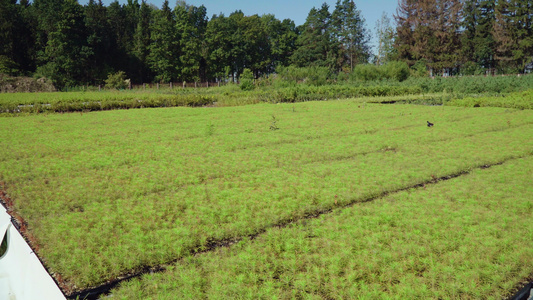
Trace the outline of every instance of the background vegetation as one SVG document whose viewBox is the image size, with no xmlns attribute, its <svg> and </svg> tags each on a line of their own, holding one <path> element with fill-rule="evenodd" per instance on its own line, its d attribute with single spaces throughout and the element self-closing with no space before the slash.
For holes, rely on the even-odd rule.
<svg viewBox="0 0 533 300">
<path fill-rule="evenodd" d="M 376 28 L 378 43 L 375 55 L 371 53 L 369 45 L 370 32 L 354 2 L 349 0 L 340 0 L 331 8 L 325 3 L 320 7 L 311 9 L 304 24 L 297 27 L 291 19 L 279 20 L 272 15 L 246 16 L 238 10 L 228 16 L 215 15 L 209 20 L 204 6 L 197 7 L 180 0 L 172 10 L 167 0 L 160 9 L 144 1 L 131 0 L 123 5 L 116 1 L 107 6 L 93 0 L 82 6 L 75 0 L 48 0 L 22 1 L 0 0 L 0 73 L 11 75 L 24 75 L 49 78 L 60 90 L 70 86 L 103 84 L 110 74 L 121 72 L 134 83 L 160 82 L 235 81 L 248 68 L 256 79 L 275 73 L 278 67 L 312 67 L 320 73 L 316 78 L 306 76 L 311 84 L 322 84 L 332 73 L 336 79 L 354 78 L 360 80 L 389 78 L 401 81 L 406 79 L 405 63 L 411 69 L 410 74 L 419 77 L 431 75 L 476 75 L 502 73 L 522 73 L 531 71 L 533 52 L 532 8 L 527 0 L 507 1 L 472 0 L 465 1 L 453 0 L 399 1 L 394 27 L 388 16 L 383 15 Z M 387 68 L 377 71 L 373 66 L 360 66 L 367 63 L 383 64 L 393 61 Z M 293 81 L 296 74 L 289 69 L 284 69 Z"/>
</svg>

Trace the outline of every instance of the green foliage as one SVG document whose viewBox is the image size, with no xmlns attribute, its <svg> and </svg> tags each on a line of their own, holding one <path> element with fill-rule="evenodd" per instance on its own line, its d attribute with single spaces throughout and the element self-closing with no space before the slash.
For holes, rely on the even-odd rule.
<svg viewBox="0 0 533 300">
<path fill-rule="evenodd" d="M 0 55 L 0 74 L 11 75 L 15 75 L 19 73 L 19 70 L 17 65 L 13 60 L 8 57 L 4 55 Z"/>
<path fill-rule="evenodd" d="M 409 69 L 408 65 L 404 62 L 394 61 L 385 63 L 384 65 L 365 64 L 361 64 L 356 66 L 351 74 L 352 80 L 361 81 L 372 81 L 388 79 L 400 82 L 406 80 L 409 76 Z"/>
<path fill-rule="evenodd" d="M 410 75 L 414 77 L 420 78 L 424 77 L 428 77 L 429 74 L 427 70 L 427 64 L 425 60 L 418 60 L 411 68 L 411 73 Z"/>
<path fill-rule="evenodd" d="M 351 74 L 352 80 L 361 81 L 373 81 L 382 79 L 383 77 L 378 66 L 371 64 L 362 64 L 355 66 L 355 67 Z"/>
<path fill-rule="evenodd" d="M 465 94 L 470 94 L 505 93 L 524 91 L 529 89 L 533 84 L 533 75 L 525 75 L 521 76 L 469 76 L 444 78 L 440 77 L 430 78 L 418 78 L 412 77 L 402 83 L 411 86 L 419 86 L 423 92 L 429 93 L 442 92 L 447 91 L 448 93 Z"/>
<path fill-rule="evenodd" d="M 298 83 L 303 83 L 314 86 L 320 86 L 325 85 L 330 82 L 333 76 L 329 68 L 325 67 L 311 66 L 313 67 L 297 67 L 293 66 L 285 67 L 280 66 L 276 70 L 277 73 L 281 82 L 279 85 L 283 86 L 290 85 L 294 85 Z"/>
<path fill-rule="evenodd" d="M 485 96 L 479 97 L 467 97 L 460 99 L 455 99 L 445 104 L 454 106 L 471 107 L 500 107 L 522 109 L 533 109 L 533 90 L 528 90 L 528 91 L 497 96 L 489 97 Z"/>
<path fill-rule="evenodd" d="M 171 82 L 178 78 L 178 70 L 183 65 L 179 63 L 180 51 L 179 42 L 176 41 L 178 37 L 176 32 L 175 23 L 168 1 L 166 0 L 163 4 L 162 9 L 153 11 L 153 22 L 150 23 L 151 39 L 152 43 L 148 47 L 150 51 L 147 57 L 147 61 L 150 66 L 152 71 L 157 74 L 154 79 L 158 82 Z"/>
<path fill-rule="evenodd" d="M 533 191 L 530 187 L 533 159 L 529 157 L 510 161 L 502 165 L 483 170 L 473 170 L 469 175 L 390 194 L 367 203 L 333 209 L 332 213 L 295 223 L 282 228 L 271 228 L 251 241 L 245 239 L 234 245 L 178 261 L 163 273 L 146 275 L 129 281 L 112 291 L 113 296 L 122 299 L 140 298 L 147 299 L 183 298 L 206 299 L 244 298 L 311 299 L 335 298 L 346 299 L 418 299 L 451 298 L 502 299 L 510 297 L 523 278 L 528 278 L 533 267 L 531 231 L 528 221 L 531 215 Z"/>
<path fill-rule="evenodd" d="M 390 79 L 401 82 L 405 80 L 409 77 L 410 73 L 407 63 L 398 61 L 391 61 L 386 63 L 379 68 L 381 68 L 382 76 L 386 79 Z"/>
<path fill-rule="evenodd" d="M 269 128 L 271 130 L 278 130 L 279 128 L 276 123 L 278 122 L 278 121 L 274 115 L 272 115 L 272 119 L 271 124 Z"/>
<path fill-rule="evenodd" d="M 51 93 L 25 94 L 0 94 L 0 113 L 21 113 L 64 112 L 92 111 L 137 108 L 188 106 L 195 107 L 200 106 L 211 105 L 216 101 L 217 97 L 212 95 L 204 94 L 175 94 L 161 93 L 118 91 L 112 91 L 110 92 L 73 92 Z"/>
<path fill-rule="evenodd" d="M 148 266 L 156 266 L 181 259 L 185 262 L 218 241 L 237 240 L 332 209 L 370 200 L 399 190 L 408 189 L 405 194 L 413 193 L 412 187 L 484 166 L 531 154 L 533 127 L 531 121 L 533 111 L 495 108 L 475 108 L 363 104 L 357 99 L 272 105 L 266 104 L 226 108 L 184 108 L 122 110 L 89 113 L 32 115 L 0 119 L 0 127 L 10 134 L 3 135 L 0 150 L 0 178 L 21 214 L 41 245 L 39 254 L 45 259 L 50 270 L 80 288 L 92 286 Z M 433 223 L 434 216 L 428 217 L 432 224 L 449 224 L 448 217 L 458 221 L 457 228 L 466 228 L 461 235 L 469 235 L 465 222 L 477 227 L 471 233 L 479 234 L 485 223 L 472 219 L 477 214 L 462 206 L 472 195 L 467 191 L 452 198 L 434 199 L 439 191 L 414 199 L 405 209 L 440 203 L 443 211 L 431 210 L 446 219 Z M 347 222 L 361 222 L 371 227 L 347 226 L 368 233 L 380 227 L 385 235 L 409 228 L 403 210 L 396 212 L 384 208 L 372 219 L 346 217 Z M 416 249 L 427 258 L 429 249 L 442 250 L 447 239 L 442 236 L 423 251 L 417 244 L 431 240 L 425 236 L 414 245 L 399 237 L 393 246 Z M 387 241 L 377 236 L 370 236 L 364 243 L 346 247 L 347 251 L 363 255 Z M 114 95 L 117 101 L 130 93 L 120 92 L 93 93 L 103 104 Z M 467 203 L 486 208 L 479 199 L 491 199 L 490 213 L 499 203 L 499 198 L 480 196 Z M 333 270 L 325 268 L 329 263 L 308 263 L 310 269 L 340 274 L 345 269 Z M 519 182 L 503 180 L 502 191 L 513 191 Z M 269 277 L 276 284 L 288 274 L 300 274 L 279 269 L 277 278 Z M 281 130 L 270 131 L 273 116 L 284 123 Z M 331 245 L 333 249 L 348 240 L 355 242 L 362 240 L 343 236 Z M 274 243 L 278 252 L 265 247 L 265 251 L 282 255 L 286 243 Z M 374 274 L 392 264 L 386 263 L 372 266 L 367 274 Z M 430 227 L 422 221 L 420 227 L 459 233 L 447 227 Z M 235 271 L 255 275 L 258 269 L 239 267 Z M 279 268 L 285 262 L 274 255 L 257 255 L 280 263 Z M 393 197 L 384 202 L 403 204 L 402 199 Z M 215 133 L 206 139 L 206 132 L 212 123 Z M 510 203 L 525 205 L 515 194 Z M 306 231 L 309 242 L 319 232 Z M 530 175 L 525 174 L 515 179 L 529 182 Z M 436 125 L 428 131 L 425 120 L 433 121 Z M 44 94 L 43 99 L 66 93 Z M 487 224 L 500 218 L 491 214 Z M 500 228 L 505 234 L 515 231 L 510 228 Z M 422 206 L 420 199 L 435 201 Z M 132 93 L 131 102 L 137 102 L 138 95 Z M 304 252 L 305 248 L 292 245 L 293 249 Z M 279 229 L 286 233 L 294 224 Z M 408 270 L 399 259 L 400 270 Z M 531 228 L 509 221 L 518 227 Z M 356 209 L 361 214 L 369 211 Z M 511 215 L 507 209 L 502 215 Z M 527 222 L 528 218 L 516 217 Z"/>
<path fill-rule="evenodd" d="M 466 62 L 461 69 L 461 75 L 483 75 L 485 71 L 484 68 L 473 62 Z"/>
<path fill-rule="evenodd" d="M 112 89 L 124 89 L 128 87 L 127 81 L 126 78 L 126 74 L 122 71 L 120 71 L 114 74 L 109 74 L 107 79 L 105 81 L 106 87 Z"/>
<path fill-rule="evenodd" d="M 244 91 L 249 91 L 255 89 L 254 80 L 254 76 L 251 70 L 247 68 L 246 67 L 240 77 L 240 89 Z"/>
<path fill-rule="evenodd" d="M 331 16 L 328 3 L 323 3 L 320 9 L 312 8 L 309 13 L 303 26 L 296 42 L 297 47 L 291 56 L 291 64 L 298 67 L 317 66 L 326 67 L 330 69 L 335 69 L 336 65 L 337 49 L 337 45 L 333 41 L 331 21 Z"/>
</svg>

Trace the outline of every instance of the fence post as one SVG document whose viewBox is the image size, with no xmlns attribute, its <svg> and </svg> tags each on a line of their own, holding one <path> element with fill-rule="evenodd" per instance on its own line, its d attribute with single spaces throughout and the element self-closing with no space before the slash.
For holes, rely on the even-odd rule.
<svg viewBox="0 0 533 300">
<path fill-rule="evenodd" d="M 147 89 L 146 88 L 146 83 L 143 83 L 143 90 Z"/>
<path fill-rule="evenodd" d="M 169 85 L 170 85 L 170 89 L 174 88 L 173 87 L 173 85 L 172 80 Z"/>
<path fill-rule="evenodd" d="M 129 90 L 133 89 L 132 88 L 132 84 L 130 80 L 129 82 Z"/>
<path fill-rule="evenodd" d="M 183 81 L 182 87 L 183 87 L 184 90 L 186 86 L 186 81 Z"/>
<path fill-rule="evenodd" d="M 220 87 L 220 81 L 218 81 L 218 87 Z"/>
<path fill-rule="evenodd" d="M 209 82 L 207 80 L 206 87 L 209 88 Z"/>
<path fill-rule="evenodd" d="M 98 90 L 101 91 L 101 85 L 98 85 Z"/>
<path fill-rule="evenodd" d="M 195 80 L 195 88 L 197 88 L 197 82 Z"/>
</svg>

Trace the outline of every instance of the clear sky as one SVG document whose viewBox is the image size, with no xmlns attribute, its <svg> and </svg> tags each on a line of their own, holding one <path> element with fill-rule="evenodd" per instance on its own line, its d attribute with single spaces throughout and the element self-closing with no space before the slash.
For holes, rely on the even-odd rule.
<svg viewBox="0 0 533 300">
<path fill-rule="evenodd" d="M 212 15 L 222 13 L 227 16 L 237 10 L 242 10 L 245 15 L 253 15 L 274 14 L 276 18 L 282 20 L 287 18 L 293 20 L 296 25 L 302 25 L 312 7 L 320 8 L 325 1 L 330 7 L 330 12 L 332 12 L 337 1 L 335 0 L 271 0 L 265 1 L 243 0 L 186 0 L 186 3 L 196 6 L 204 5 L 207 9 L 207 14 L 210 20 Z M 372 32 L 373 38 L 371 41 L 371 45 L 375 46 L 376 42 L 374 33 L 376 21 L 380 18 L 383 12 L 387 13 L 391 21 L 391 25 L 395 27 L 393 15 L 396 11 L 398 0 L 355 0 L 356 7 L 362 12 L 362 15 L 365 19 L 366 28 Z M 146 0 L 147 3 L 152 4 L 160 8 L 164 0 Z M 175 5 L 175 0 L 168 0 L 172 9 Z M 109 5 L 113 0 L 103 0 L 104 5 Z M 85 4 L 88 0 L 80 0 L 80 4 Z M 127 0 L 119 0 L 120 3 L 125 3 Z"/>
</svg>

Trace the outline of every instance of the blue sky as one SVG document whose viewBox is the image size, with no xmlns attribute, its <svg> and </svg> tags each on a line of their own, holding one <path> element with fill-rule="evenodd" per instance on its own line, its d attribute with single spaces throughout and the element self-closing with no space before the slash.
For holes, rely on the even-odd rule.
<svg viewBox="0 0 533 300">
<path fill-rule="evenodd" d="M 237 10 L 242 10 L 245 15 L 253 15 L 274 14 L 277 18 L 281 20 L 289 18 L 294 21 L 296 25 L 303 25 L 310 10 L 314 7 L 319 8 L 325 1 L 330 7 L 330 12 L 332 12 L 336 4 L 336 0 L 274 0 L 264 1 L 242 0 L 186 0 L 186 3 L 197 6 L 204 5 L 207 9 L 207 14 L 210 19 L 213 14 L 223 13 L 227 16 Z M 391 20 L 391 25 L 394 26 L 393 15 L 396 11 L 398 0 L 355 0 L 355 4 L 362 14 L 365 19 L 366 29 L 367 27 L 373 34 L 376 22 L 381 16 L 383 12 L 386 12 Z M 164 0 L 146 0 L 147 3 L 152 4 L 160 8 Z M 175 0 L 168 0 L 172 9 L 175 5 Z M 109 5 L 113 0 L 103 0 L 105 5 Z M 85 4 L 86 0 L 80 0 L 80 4 Z M 371 44 L 375 46 L 375 39 L 372 39 Z M 125 3 L 127 0 L 119 0 L 120 3 Z"/>
<path fill-rule="evenodd" d="M 227 16 L 236 10 L 241 9 L 245 15 L 261 14 L 274 14 L 278 19 L 282 20 L 288 18 L 294 21 L 296 25 L 303 25 L 309 12 L 313 7 L 320 8 L 325 1 L 330 7 L 330 12 L 332 12 L 337 1 L 335 0 L 277 0 L 261 1 L 239 0 L 188 0 L 187 3 L 197 6 L 204 5 L 207 9 L 207 13 L 210 19 L 213 14 L 223 13 Z M 391 20 L 391 25 L 394 26 L 393 15 L 396 11 L 398 0 L 355 0 L 356 7 L 360 10 L 365 20 L 366 27 L 374 34 L 376 21 L 381 18 L 382 13 L 386 12 Z M 161 8 L 163 0 L 152 0 L 152 3 Z M 375 46 L 376 42 L 375 37 L 371 41 L 371 45 Z"/>
</svg>

